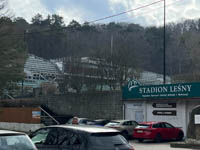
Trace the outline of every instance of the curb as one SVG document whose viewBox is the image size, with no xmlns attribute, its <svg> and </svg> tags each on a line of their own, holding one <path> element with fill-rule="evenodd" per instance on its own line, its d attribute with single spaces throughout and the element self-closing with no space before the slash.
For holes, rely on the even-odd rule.
<svg viewBox="0 0 200 150">
<path fill-rule="evenodd" d="M 189 143 L 181 142 L 177 142 L 175 143 L 170 143 L 170 146 L 174 148 L 187 148 L 198 149 L 199 150 L 200 148 L 200 144 Z"/>
</svg>

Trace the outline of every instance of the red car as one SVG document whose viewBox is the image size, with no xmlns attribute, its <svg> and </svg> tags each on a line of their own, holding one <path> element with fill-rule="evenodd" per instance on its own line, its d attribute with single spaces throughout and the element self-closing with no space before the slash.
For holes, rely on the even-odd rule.
<svg viewBox="0 0 200 150">
<path fill-rule="evenodd" d="M 139 142 L 143 142 L 144 138 L 145 139 L 155 140 L 157 142 L 161 142 L 163 140 L 172 140 L 170 139 L 182 140 L 184 136 L 184 132 L 179 128 L 177 128 L 166 122 L 142 122 L 134 129 L 133 138 L 138 139 Z"/>
</svg>

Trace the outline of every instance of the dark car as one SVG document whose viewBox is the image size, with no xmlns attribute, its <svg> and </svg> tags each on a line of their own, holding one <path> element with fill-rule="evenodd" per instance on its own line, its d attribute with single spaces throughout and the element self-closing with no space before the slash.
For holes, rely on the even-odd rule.
<svg viewBox="0 0 200 150">
<path fill-rule="evenodd" d="M 37 149 L 30 139 L 27 134 L 19 132 L 4 130 L 0 130 L 0 150 L 37 150 Z"/>
<path fill-rule="evenodd" d="M 44 150 L 42 149 L 49 150 L 81 150 L 134 150 L 134 148 L 128 143 L 124 137 L 120 135 L 119 131 L 116 130 L 103 127 L 84 125 L 57 125 L 53 126 L 50 126 L 37 130 L 33 133 L 30 136 L 33 142 L 39 150 Z"/>
<path fill-rule="evenodd" d="M 97 119 L 99 120 L 95 120 L 93 124 L 96 125 L 101 126 L 105 126 L 108 122 L 109 124 L 110 120 L 104 119 Z"/>
<path fill-rule="evenodd" d="M 134 129 L 133 138 L 138 139 L 140 143 L 141 142 L 145 139 L 155 140 L 155 141 L 159 142 L 163 140 L 172 140 L 170 139 L 182 140 L 184 136 L 184 131 L 183 133 L 182 129 L 174 127 L 174 126 L 166 122 L 144 122 L 142 123 L 141 123 Z"/>
<path fill-rule="evenodd" d="M 94 124 L 94 121 L 90 119 L 86 118 L 80 118 L 76 117 L 76 120 L 77 118 L 77 123 L 75 124 L 83 125 Z M 67 123 L 68 124 L 73 124 L 73 120 L 75 117 L 70 119 L 69 119 Z"/>
</svg>

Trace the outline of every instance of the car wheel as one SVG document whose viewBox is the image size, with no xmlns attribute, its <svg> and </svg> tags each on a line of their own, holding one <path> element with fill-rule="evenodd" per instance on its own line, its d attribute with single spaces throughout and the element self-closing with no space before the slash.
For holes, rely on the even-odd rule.
<svg viewBox="0 0 200 150">
<path fill-rule="evenodd" d="M 128 132 L 126 131 L 122 131 L 122 137 L 123 135 L 125 139 L 126 138 L 128 141 L 129 137 Z"/>
<path fill-rule="evenodd" d="M 140 143 L 144 141 L 144 139 L 138 139 L 138 140 Z"/>
<path fill-rule="evenodd" d="M 184 136 L 183 132 L 179 132 L 179 133 L 176 139 L 178 141 L 182 141 L 183 140 L 183 136 Z"/>
<path fill-rule="evenodd" d="M 155 142 L 159 142 L 158 143 L 162 141 L 162 137 L 160 133 L 159 133 L 155 136 L 155 140 L 154 138 Z"/>
</svg>

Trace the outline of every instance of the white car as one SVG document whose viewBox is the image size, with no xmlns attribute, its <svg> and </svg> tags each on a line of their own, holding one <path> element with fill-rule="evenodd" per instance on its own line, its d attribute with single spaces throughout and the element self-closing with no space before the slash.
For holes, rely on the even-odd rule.
<svg viewBox="0 0 200 150">
<path fill-rule="evenodd" d="M 34 145 L 28 135 L 24 133 L 12 131 L 4 130 L 0 130 L 0 150 L 37 150 L 36 146 Z"/>
</svg>

